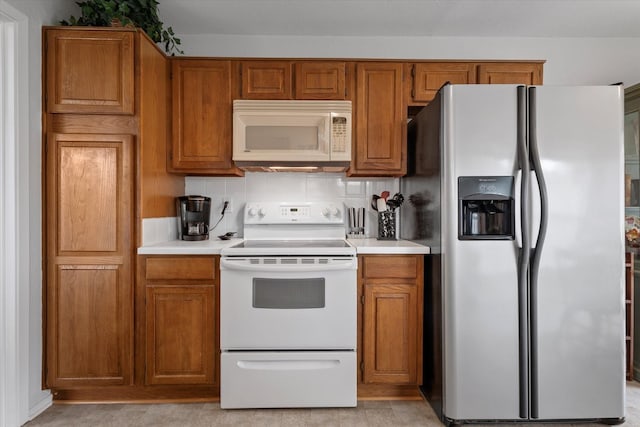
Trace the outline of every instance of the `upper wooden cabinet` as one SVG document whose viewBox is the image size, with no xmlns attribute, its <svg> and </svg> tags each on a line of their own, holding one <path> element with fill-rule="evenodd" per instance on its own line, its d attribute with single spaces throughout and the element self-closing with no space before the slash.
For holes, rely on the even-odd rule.
<svg viewBox="0 0 640 427">
<path fill-rule="evenodd" d="M 173 121 L 171 160 L 171 167 L 173 171 L 197 174 L 218 175 L 242 175 L 232 163 L 232 108 L 231 85 L 231 62 L 226 60 L 190 59 L 173 59 L 172 66 Z"/>
<path fill-rule="evenodd" d="M 243 61 L 241 64 L 241 79 L 242 83 L 241 94 L 241 98 L 246 99 L 291 99 L 292 91 L 292 64 L 288 61 Z"/>
<path fill-rule="evenodd" d="M 542 63 L 526 62 L 515 62 L 511 63 L 478 63 L 477 83 L 484 84 L 513 84 L 536 85 L 542 84 Z"/>
<path fill-rule="evenodd" d="M 47 55 L 47 88 L 46 93 L 47 113 L 118 114 L 134 114 L 134 40 L 135 30 L 127 31 L 97 30 L 57 29 L 47 31 L 45 40 Z"/>
<path fill-rule="evenodd" d="M 420 106 L 431 101 L 441 86 L 448 82 L 452 84 L 473 84 L 477 83 L 488 84 L 513 84 L 536 85 L 542 84 L 542 62 L 419 62 L 406 64 L 408 70 L 411 74 L 411 79 L 406 85 L 407 106 Z"/>
<path fill-rule="evenodd" d="M 309 62 L 299 62 L 295 63 L 295 99 L 304 100 L 344 100 L 346 97 L 345 74 L 345 62 L 338 62 L 311 61 Z"/>
<path fill-rule="evenodd" d="M 424 102 L 428 102 L 432 100 L 440 87 L 448 82 L 454 84 L 474 84 L 476 79 L 475 72 L 475 64 L 471 63 L 457 62 L 448 63 L 442 62 L 430 62 L 428 63 L 416 63 L 411 66 L 412 83 L 411 98 L 413 101 Z"/>
<path fill-rule="evenodd" d="M 400 176 L 406 174 L 406 143 L 404 139 L 406 132 L 406 109 L 403 100 L 402 86 L 403 78 L 403 64 L 391 62 L 358 62 L 356 66 L 356 101 L 354 107 L 355 124 L 354 155 L 350 171 L 350 175 L 371 176 Z"/>
<path fill-rule="evenodd" d="M 306 100 L 342 100 L 346 98 L 345 61 L 324 61 L 320 60 L 308 61 L 295 61 L 280 60 L 276 61 L 244 61 L 240 62 L 241 86 L 240 99 L 262 99 L 285 100 L 289 99 Z"/>
</svg>

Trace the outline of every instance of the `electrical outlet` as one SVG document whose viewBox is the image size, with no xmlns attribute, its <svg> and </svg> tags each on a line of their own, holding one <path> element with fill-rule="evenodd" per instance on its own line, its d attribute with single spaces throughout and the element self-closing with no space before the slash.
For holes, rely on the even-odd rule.
<svg viewBox="0 0 640 427">
<path fill-rule="evenodd" d="M 225 214 L 226 213 L 233 213 L 234 211 L 234 205 L 232 199 L 227 199 L 224 201 L 228 202 L 228 206 L 227 206 Z M 223 204 L 224 206 L 224 203 Z"/>
</svg>

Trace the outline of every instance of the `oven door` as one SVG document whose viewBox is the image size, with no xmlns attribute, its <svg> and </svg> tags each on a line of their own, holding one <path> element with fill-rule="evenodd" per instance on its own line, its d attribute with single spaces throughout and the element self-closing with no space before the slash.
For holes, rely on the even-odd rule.
<svg viewBox="0 0 640 427">
<path fill-rule="evenodd" d="M 335 350 L 356 348 L 357 278 L 357 259 L 353 257 L 338 257 L 223 257 L 221 261 L 221 300 L 220 341 L 222 351 L 245 350 Z"/>
</svg>

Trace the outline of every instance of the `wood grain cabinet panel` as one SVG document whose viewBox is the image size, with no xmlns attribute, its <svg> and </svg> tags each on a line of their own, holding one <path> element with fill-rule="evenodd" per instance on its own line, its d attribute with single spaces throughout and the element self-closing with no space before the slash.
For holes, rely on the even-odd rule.
<svg viewBox="0 0 640 427">
<path fill-rule="evenodd" d="M 85 141 L 61 141 L 57 148 L 58 154 L 56 169 L 58 173 L 58 212 L 59 253 L 81 251 L 112 252 L 117 251 L 118 197 L 120 186 L 118 170 L 119 160 L 122 156 L 121 145 L 118 141 L 97 141 L 91 136 Z"/>
<path fill-rule="evenodd" d="M 218 393 L 219 381 L 219 355 L 220 351 L 219 330 L 219 256 L 164 256 L 152 255 L 138 257 L 138 270 L 137 297 L 145 302 L 139 306 L 138 317 L 144 320 L 139 325 L 136 343 L 139 355 L 136 359 L 136 366 L 143 374 L 142 381 L 160 392 L 168 385 L 200 387 L 208 393 Z"/>
<path fill-rule="evenodd" d="M 215 365 L 217 358 L 215 352 L 215 314 L 214 286 L 178 286 L 162 287 L 151 286 L 146 288 L 146 337 L 147 341 L 146 376 L 147 384 L 214 384 Z"/>
<path fill-rule="evenodd" d="M 241 64 L 241 73 L 242 87 L 241 98 L 246 99 L 292 99 L 292 63 L 289 61 L 243 61 Z"/>
<path fill-rule="evenodd" d="M 407 284 L 365 284 L 364 337 L 364 363 L 363 382 L 371 383 L 417 384 L 417 287 L 414 282 Z"/>
<path fill-rule="evenodd" d="M 422 371 L 423 267 L 424 263 L 422 255 L 366 255 L 359 257 L 360 269 L 359 291 L 362 302 L 360 325 L 359 356 L 361 363 L 361 382 L 363 390 L 358 394 L 374 396 L 378 393 L 388 394 L 388 390 L 374 388 L 379 385 L 394 386 L 415 386 L 421 383 Z"/>
<path fill-rule="evenodd" d="M 133 138 L 129 135 L 77 134 L 54 134 L 47 139 L 46 159 L 47 241 L 46 321 L 47 333 L 47 387 L 54 388 L 130 384 L 132 380 L 132 358 L 131 343 L 133 331 L 132 298 L 133 273 L 131 268 L 133 207 Z"/>
<path fill-rule="evenodd" d="M 364 62 L 356 64 L 356 103 L 354 108 L 355 116 L 355 162 L 352 162 L 351 175 L 390 176 L 400 176 L 406 174 L 406 143 L 403 139 L 406 133 L 406 111 L 403 101 L 402 89 L 403 67 L 402 63 Z"/>
<path fill-rule="evenodd" d="M 122 385 L 127 383 L 130 375 L 129 344 L 127 339 L 130 335 L 130 308 L 126 297 L 130 289 L 130 282 L 126 277 L 126 273 L 119 265 L 59 265 L 48 296 L 51 325 L 49 337 L 50 341 L 49 387 L 57 387 L 91 385 Z"/>
<path fill-rule="evenodd" d="M 60 29 L 46 31 L 47 71 L 47 113 L 118 114 L 134 114 L 134 31 L 86 30 L 82 31 Z"/>
<path fill-rule="evenodd" d="M 174 59 L 172 63 L 173 125 L 173 136 L 171 158 L 172 170 L 179 172 L 190 172 L 195 174 L 220 175 L 238 174 L 232 162 L 232 110 L 231 87 L 231 62 L 223 60 L 210 60 Z"/>
<path fill-rule="evenodd" d="M 482 63 L 478 65 L 478 70 L 477 83 L 484 84 L 511 84 L 538 85 L 542 84 L 542 63 L 537 63 L 523 62 L 521 63 L 515 62 L 513 63 Z"/>
<path fill-rule="evenodd" d="M 146 259 L 145 279 L 150 280 L 213 280 L 216 278 L 217 265 L 216 259 L 209 256 L 193 256 L 183 257 L 152 257 Z"/>
<path fill-rule="evenodd" d="M 411 95 L 413 101 L 428 102 L 432 100 L 440 87 L 448 82 L 452 84 L 470 84 L 475 83 L 475 65 L 471 63 L 453 63 L 433 62 L 431 63 L 417 63 L 413 65 L 412 70 L 413 85 Z"/>
<path fill-rule="evenodd" d="M 299 62 L 295 63 L 295 99 L 304 100 L 344 100 L 346 96 L 345 79 L 345 62 L 335 62 L 311 61 L 309 62 Z"/>
<path fill-rule="evenodd" d="M 420 260 L 414 256 L 395 255 L 390 258 L 394 261 L 392 263 L 383 261 L 379 258 L 375 257 L 364 257 L 362 260 L 362 266 L 364 277 L 375 278 L 416 278 L 419 274 Z"/>
</svg>

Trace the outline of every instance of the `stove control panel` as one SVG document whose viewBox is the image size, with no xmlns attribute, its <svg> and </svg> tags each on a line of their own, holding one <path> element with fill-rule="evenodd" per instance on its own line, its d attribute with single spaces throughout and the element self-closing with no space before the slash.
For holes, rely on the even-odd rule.
<svg viewBox="0 0 640 427">
<path fill-rule="evenodd" d="M 344 224 L 344 210 L 341 202 L 304 202 L 296 203 L 274 202 L 248 202 L 245 207 L 245 213 L 244 218 L 245 224 L 291 224 L 295 223 L 308 224 Z"/>
</svg>

